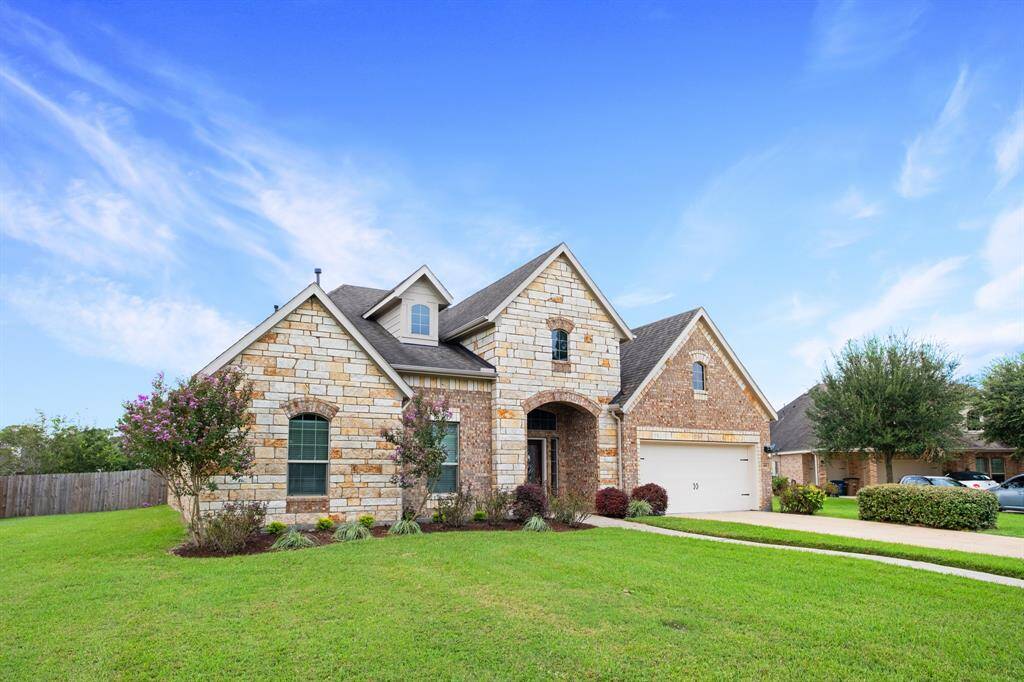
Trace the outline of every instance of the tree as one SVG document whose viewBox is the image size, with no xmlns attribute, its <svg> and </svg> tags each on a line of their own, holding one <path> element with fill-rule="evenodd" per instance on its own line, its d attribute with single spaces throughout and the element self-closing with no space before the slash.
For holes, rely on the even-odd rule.
<svg viewBox="0 0 1024 682">
<path fill-rule="evenodd" d="M 876 455 L 884 459 L 887 481 L 893 482 L 893 460 L 895 456 L 943 461 L 960 443 L 962 418 L 961 411 L 965 403 L 966 388 L 953 379 L 959 363 L 938 346 L 912 341 L 905 337 L 889 336 L 885 341 L 873 336 L 860 343 L 850 341 L 833 360 L 834 367 L 826 367 L 820 386 L 812 390 L 812 404 L 808 411 L 820 451 L 828 455 L 855 453 L 865 457 Z"/>
<path fill-rule="evenodd" d="M 1015 448 L 1014 457 L 1024 460 L 1024 352 L 1015 358 L 1007 358 L 997 362 L 990 367 L 981 381 L 979 389 L 975 394 L 972 401 L 972 409 L 980 419 L 980 425 L 985 439 L 991 442 L 997 442 Z"/>
<path fill-rule="evenodd" d="M 396 447 L 390 458 L 397 464 L 397 471 L 390 480 L 404 491 L 420 485 L 424 492 L 413 518 L 418 518 L 429 497 L 427 490 L 430 484 L 440 477 L 446 456 L 443 444 L 451 414 L 445 398 L 429 399 L 417 392 L 403 410 L 401 426 L 382 432 L 382 437 Z"/>
<path fill-rule="evenodd" d="M 86 427 L 60 416 L 48 419 L 40 412 L 35 423 L 11 425 L 0 430 L 0 475 L 23 474 L 68 473 L 124 470 L 130 466 L 120 447 L 115 430 L 107 428 Z"/>
<path fill-rule="evenodd" d="M 196 375 L 169 390 L 161 373 L 153 382 L 151 393 L 124 403 L 124 413 L 118 424 L 126 454 L 135 465 L 151 469 L 164 479 L 183 509 L 183 499 L 190 498 L 191 506 L 188 521 L 191 540 L 198 544 L 202 530 L 199 500 L 201 492 L 217 490 L 215 476 L 224 475 L 236 480 L 251 471 L 254 448 L 249 444 L 250 420 L 249 406 L 252 398 L 252 386 L 240 371 L 230 368 L 211 375 Z"/>
</svg>

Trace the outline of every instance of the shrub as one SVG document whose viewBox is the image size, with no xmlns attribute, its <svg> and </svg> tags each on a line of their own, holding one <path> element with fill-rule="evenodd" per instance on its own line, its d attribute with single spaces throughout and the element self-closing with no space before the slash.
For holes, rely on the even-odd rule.
<svg viewBox="0 0 1024 682">
<path fill-rule="evenodd" d="M 336 525 L 334 521 L 328 517 L 324 517 L 319 519 L 315 525 L 315 530 L 320 531 L 324 531 L 328 532 L 334 530 Z"/>
<path fill-rule="evenodd" d="M 532 532 L 547 532 L 551 530 L 550 527 L 540 515 L 533 515 L 525 522 L 522 530 Z"/>
<path fill-rule="evenodd" d="M 403 518 L 391 526 L 388 531 L 388 534 L 397 536 L 406 535 L 413 535 L 423 533 L 419 525 L 415 520 Z"/>
<path fill-rule="evenodd" d="M 488 522 L 496 525 L 506 520 L 510 511 L 512 500 L 511 494 L 507 490 L 492 488 L 484 495 L 482 502 L 482 507 Z"/>
<path fill-rule="evenodd" d="M 605 516 L 616 518 L 624 518 L 628 512 L 629 498 L 625 492 L 620 489 L 613 487 L 607 487 L 598 491 L 595 498 L 595 507 L 598 514 Z"/>
<path fill-rule="evenodd" d="M 271 548 L 273 550 L 293 550 L 313 547 L 317 546 L 317 542 L 313 539 L 295 530 L 291 530 L 277 538 Z"/>
<path fill-rule="evenodd" d="M 333 536 L 335 541 L 344 542 L 356 541 L 366 539 L 371 537 L 371 533 L 368 527 L 358 522 L 347 522 L 338 526 Z"/>
<path fill-rule="evenodd" d="M 472 517 L 474 522 L 483 522 L 487 520 L 487 515 L 485 511 L 481 509 L 479 509 L 474 512 Z"/>
<path fill-rule="evenodd" d="M 242 549 L 249 538 L 258 532 L 262 528 L 266 512 L 266 504 L 261 502 L 238 502 L 225 504 L 220 510 L 204 514 L 199 545 L 226 554 L 234 553 Z"/>
<path fill-rule="evenodd" d="M 981 530 L 997 527 L 998 505 L 995 496 L 985 491 L 959 487 L 941 487 L 886 484 L 865 487 L 857 493 L 859 517 L 864 520 L 878 521 L 959 530 Z"/>
<path fill-rule="evenodd" d="M 631 497 L 634 500 L 643 500 L 649 503 L 651 508 L 651 512 L 656 515 L 663 515 L 667 509 L 668 498 L 667 491 L 659 485 L 652 483 L 648 483 L 641 486 L 636 487 L 632 490 Z"/>
<path fill-rule="evenodd" d="M 266 533 L 273 535 L 280 535 L 288 529 L 287 525 L 280 521 L 273 521 L 266 526 Z"/>
<path fill-rule="evenodd" d="M 578 527 L 590 516 L 592 507 L 587 496 L 574 492 L 565 492 L 552 498 L 550 506 L 553 518 L 557 521 L 573 527 Z"/>
<path fill-rule="evenodd" d="M 358 519 L 358 523 L 369 530 L 372 528 L 375 522 L 375 517 L 372 515 L 367 514 L 361 515 Z"/>
<path fill-rule="evenodd" d="M 539 484 L 526 483 L 518 486 L 514 492 L 514 500 L 512 506 L 514 516 L 521 521 L 528 519 L 533 516 L 539 516 L 543 518 L 548 509 L 546 492 Z"/>
<path fill-rule="evenodd" d="M 460 527 L 465 525 L 475 505 L 475 500 L 470 488 L 461 488 L 455 493 L 439 498 L 437 502 L 437 511 L 441 523 L 449 527 Z"/>
<path fill-rule="evenodd" d="M 827 496 L 832 497 L 838 497 L 839 493 L 839 490 L 837 485 L 831 482 L 828 482 L 823 486 L 821 488 Z"/>
<path fill-rule="evenodd" d="M 440 523 L 442 518 L 440 512 L 438 511 L 434 511 L 431 517 L 431 521 L 435 523 Z"/>
<path fill-rule="evenodd" d="M 779 497 L 785 489 L 789 487 L 790 481 L 787 477 L 781 476 L 772 476 L 772 494 Z"/>
<path fill-rule="evenodd" d="M 784 513 L 789 513 L 811 515 L 823 507 L 826 495 L 821 489 L 816 486 L 808 484 L 806 485 L 792 484 L 784 488 L 780 496 L 780 510 Z"/>
<path fill-rule="evenodd" d="M 645 500 L 639 499 L 634 499 L 629 502 L 627 510 L 627 517 L 634 518 L 644 516 L 650 516 L 652 513 L 652 508 L 650 503 Z"/>
</svg>

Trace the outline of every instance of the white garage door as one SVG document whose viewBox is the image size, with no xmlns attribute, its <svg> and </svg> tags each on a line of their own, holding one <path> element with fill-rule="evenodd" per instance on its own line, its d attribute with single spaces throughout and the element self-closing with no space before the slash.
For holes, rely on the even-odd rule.
<svg viewBox="0 0 1024 682">
<path fill-rule="evenodd" d="M 732 511 L 757 509 L 757 498 L 754 484 L 755 454 L 753 446 L 641 442 L 639 449 L 639 483 L 654 482 L 666 488 L 668 495 L 668 513 Z"/>
</svg>

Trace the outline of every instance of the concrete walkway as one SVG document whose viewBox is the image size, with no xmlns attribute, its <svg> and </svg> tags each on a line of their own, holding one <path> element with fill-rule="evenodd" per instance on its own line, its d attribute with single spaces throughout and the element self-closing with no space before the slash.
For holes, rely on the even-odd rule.
<svg viewBox="0 0 1024 682">
<path fill-rule="evenodd" d="M 636 531 L 708 541 L 790 551 L 794 551 L 865 560 L 918 569 L 942 574 L 958 576 L 985 582 L 1024 589 L 1024 580 L 1010 577 L 929 563 L 882 556 L 852 553 L 830 550 L 761 543 L 689 533 L 595 515 L 590 517 L 587 522 L 598 527 L 622 528 Z"/>
<path fill-rule="evenodd" d="M 782 529 L 826 534 L 924 547 L 986 554 L 1024 559 L 1024 539 L 965 531 L 946 530 L 814 515 L 785 514 L 772 512 L 747 511 L 692 514 L 679 515 L 691 518 L 751 524 Z"/>
</svg>

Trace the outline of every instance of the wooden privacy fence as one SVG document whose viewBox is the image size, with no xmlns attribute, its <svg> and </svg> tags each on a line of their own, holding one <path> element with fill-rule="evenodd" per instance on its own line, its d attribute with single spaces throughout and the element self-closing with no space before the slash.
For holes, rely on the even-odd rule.
<svg viewBox="0 0 1024 682">
<path fill-rule="evenodd" d="M 167 502 L 167 491 L 163 480 L 149 469 L 109 472 L 0 476 L 0 517 L 9 517 L 107 511 L 162 504 Z"/>
</svg>

